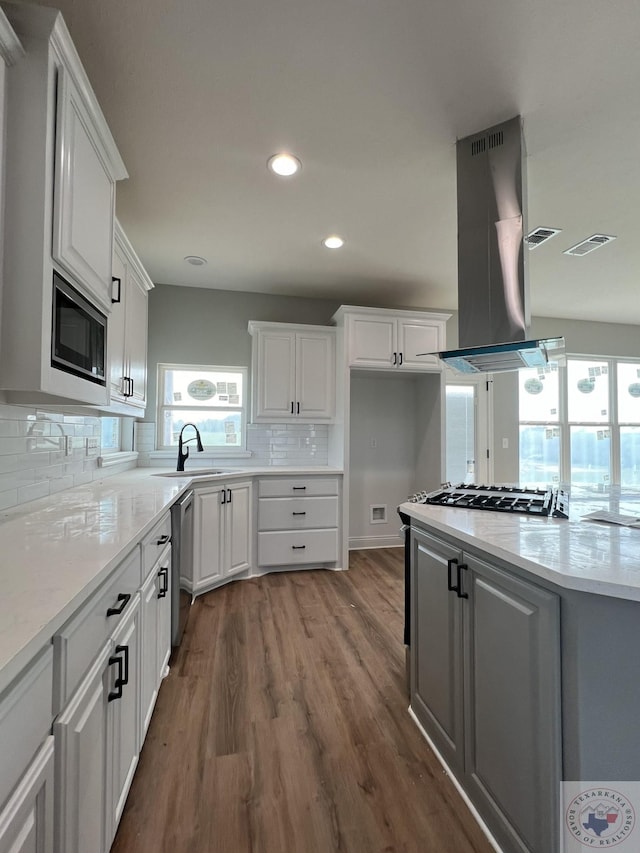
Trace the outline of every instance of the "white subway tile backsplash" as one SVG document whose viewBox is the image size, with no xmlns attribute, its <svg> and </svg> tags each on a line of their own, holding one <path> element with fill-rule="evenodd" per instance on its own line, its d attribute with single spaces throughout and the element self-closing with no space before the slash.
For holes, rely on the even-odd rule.
<svg viewBox="0 0 640 853">
<path fill-rule="evenodd" d="M 86 441 L 88 437 L 100 438 L 101 422 L 99 417 L 68 414 L 58 411 L 45 411 L 34 407 L 9 405 L 0 403 L 0 509 L 8 508 L 91 481 L 98 470 L 96 457 L 86 458 Z M 106 476 L 102 470 L 100 476 Z"/>
</svg>

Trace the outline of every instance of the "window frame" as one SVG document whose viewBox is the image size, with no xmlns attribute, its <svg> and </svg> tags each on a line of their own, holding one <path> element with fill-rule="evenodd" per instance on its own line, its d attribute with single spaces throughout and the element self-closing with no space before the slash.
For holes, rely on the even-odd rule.
<svg viewBox="0 0 640 853">
<path fill-rule="evenodd" d="M 247 366 L 237 365 L 214 365 L 175 363 L 160 362 L 157 366 L 156 399 L 156 433 L 155 446 L 156 452 L 165 453 L 175 453 L 177 449 L 176 445 L 167 445 L 162 442 L 164 418 L 164 411 L 194 411 L 194 405 L 170 405 L 165 403 L 165 376 L 170 370 L 192 371 L 196 374 L 203 371 L 211 373 L 238 373 L 242 379 L 242 406 L 198 406 L 198 411 L 210 412 L 240 413 L 241 422 L 240 429 L 240 443 L 229 446 L 225 445 L 208 445 L 203 443 L 204 451 L 208 456 L 215 455 L 236 455 L 247 451 L 247 426 L 249 415 L 249 371 Z"/>
<path fill-rule="evenodd" d="M 560 483 L 572 484 L 571 457 L 571 427 L 591 427 L 608 430 L 610 438 L 609 459 L 609 481 L 602 484 L 603 488 L 611 486 L 626 488 L 621 482 L 622 470 L 620 428 L 630 426 L 640 426 L 640 421 L 620 421 L 618 413 L 618 365 L 623 363 L 640 365 L 640 359 L 631 357 L 607 356 L 582 353 L 578 354 L 567 354 L 563 364 L 559 366 L 559 385 L 558 418 L 557 422 L 539 422 L 520 420 L 518 412 L 518 427 L 554 425 L 559 427 L 560 435 L 559 476 Z M 606 421 L 569 420 L 569 412 L 568 363 L 580 361 L 606 363 L 608 372 L 608 416 Z M 519 476 L 521 476 L 520 459 L 519 457 Z"/>
</svg>

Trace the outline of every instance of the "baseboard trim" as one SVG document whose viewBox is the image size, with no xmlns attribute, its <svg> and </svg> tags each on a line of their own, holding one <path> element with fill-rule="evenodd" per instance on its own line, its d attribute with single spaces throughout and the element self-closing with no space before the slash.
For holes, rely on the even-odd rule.
<svg viewBox="0 0 640 853">
<path fill-rule="evenodd" d="M 442 767 L 458 792 L 478 825 L 487 838 L 489 842 L 497 853 L 504 853 L 484 821 L 459 782 L 454 774 L 417 717 L 411 706 L 408 707 L 409 714 L 413 720 L 420 732 L 431 748 Z"/>
<path fill-rule="evenodd" d="M 349 550 L 354 550 L 380 548 L 397 547 L 404 547 L 404 540 L 402 536 L 394 535 L 396 536 L 381 536 L 349 537 Z"/>
</svg>

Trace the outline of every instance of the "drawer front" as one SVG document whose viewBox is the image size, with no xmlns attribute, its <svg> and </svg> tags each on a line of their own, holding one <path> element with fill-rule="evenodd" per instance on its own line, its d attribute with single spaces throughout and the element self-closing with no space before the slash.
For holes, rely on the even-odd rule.
<svg viewBox="0 0 640 853">
<path fill-rule="evenodd" d="M 338 495 L 338 478 L 308 477 L 297 477 L 282 479 L 271 478 L 259 480 L 259 497 L 302 497 L 332 495 Z"/>
<path fill-rule="evenodd" d="M 36 752 L 50 732 L 53 718 L 52 705 L 53 673 L 53 650 L 49 644 L 11 685 L 0 702 L 0 811 L 12 789 L 23 774 Z"/>
<path fill-rule="evenodd" d="M 142 574 L 140 582 L 142 584 L 157 561 L 163 552 L 167 544 L 171 539 L 171 517 L 169 512 L 153 528 L 142 541 Z"/>
<path fill-rule="evenodd" d="M 136 547 L 109 579 L 100 587 L 81 609 L 53 638 L 55 678 L 54 691 L 54 713 L 59 713 L 75 689 L 83 675 L 107 640 L 116 630 L 135 602 L 135 594 L 140 586 L 140 550 Z"/>
<path fill-rule="evenodd" d="M 268 532 L 262 532 L 258 534 L 258 562 L 260 566 L 277 566 L 334 563 L 338 560 L 338 529 L 323 530 Z"/>
<path fill-rule="evenodd" d="M 338 496 L 324 496 L 322 497 L 296 498 L 263 498 L 259 500 L 258 515 L 258 529 L 262 531 L 275 530 L 293 530 L 313 528 L 327 528 L 338 527 Z"/>
</svg>

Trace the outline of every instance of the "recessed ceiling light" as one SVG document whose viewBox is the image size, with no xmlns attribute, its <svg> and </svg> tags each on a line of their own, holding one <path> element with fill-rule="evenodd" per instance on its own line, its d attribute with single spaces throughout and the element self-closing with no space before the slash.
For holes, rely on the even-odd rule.
<svg viewBox="0 0 640 853">
<path fill-rule="evenodd" d="M 344 239 L 337 235 L 331 235 L 326 237 L 322 242 L 325 247 L 329 249 L 337 249 L 341 248 L 344 244 Z"/>
<path fill-rule="evenodd" d="M 301 163 L 294 155 L 287 153 L 278 153 L 269 158 L 267 165 L 269 169 L 279 176 L 288 177 L 297 173 L 301 167 Z"/>
<path fill-rule="evenodd" d="M 191 265 L 196 266 L 204 266 L 208 261 L 204 258 L 199 256 L 195 256 L 191 255 L 192 256 L 185 256 L 183 260 Z"/>
</svg>

